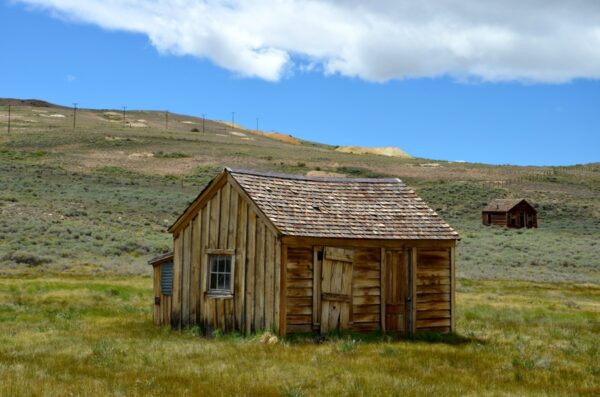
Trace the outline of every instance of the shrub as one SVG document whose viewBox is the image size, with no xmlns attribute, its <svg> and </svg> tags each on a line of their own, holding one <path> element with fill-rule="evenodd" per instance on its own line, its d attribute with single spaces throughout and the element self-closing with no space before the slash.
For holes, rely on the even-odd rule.
<svg viewBox="0 0 600 397">
<path fill-rule="evenodd" d="M 343 173 L 353 177 L 375 178 L 388 177 L 389 175 L 372 171 L 368 169 L 360 167 L 344 166 L 341 167 L 337 167 L 336 172 Z"/>
<path fill-rule="evenodd" d="M 159 152 L 154 152 L 153 154 L 155 158 L 185 158 L 190 157 L 189 155 L 181 152 L 173 152 L 169 153 L 161 151 L 157 151 Z"/>
<path fill-rule="evenodd" d="M 202 335 L 202 331 L 201 327 L 196 325 L 191 328 L 190 331 L 193 335 L 201 336 Z"/>
<path fill-rule="evenodd" d="M 52 262 L 51 258 L 39 256 L 35 254 L 31 253 L 21 252 L 18 251 L 8 255 L 5 259 L 15 262 L 19 264 L 25 264 L 32 267 L 41 265 L 46 263 L 50 263 Z"/>
</svg>

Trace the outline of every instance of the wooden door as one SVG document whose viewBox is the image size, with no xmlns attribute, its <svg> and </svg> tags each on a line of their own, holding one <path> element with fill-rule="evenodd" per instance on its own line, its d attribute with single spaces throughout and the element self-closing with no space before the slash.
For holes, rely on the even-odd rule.
<svg viewBox="0 0 600 397">
<path fill-rule="evenodd" d="M 409 278 L 409 251 L 387 250 L 386 253 L 385 302 L 386 306 L 385 311 L 385 331 L 405 333 L 409 330 L 410 299 Z"/>
<path fill-rule="evenodd" d="M 352 292 L 353 251 L 346 249 L 329 247 L 325 247 L 323 256 L 321 284 L 321 314 L 320 329 L 321 333 L 327 332 L 340 329 L 349 329 L 351 322 Z"/>
</svg>

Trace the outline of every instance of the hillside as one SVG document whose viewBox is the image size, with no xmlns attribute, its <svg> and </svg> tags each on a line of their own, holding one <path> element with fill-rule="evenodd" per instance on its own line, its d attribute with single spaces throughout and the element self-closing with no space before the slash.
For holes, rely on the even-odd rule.
<svg viewBox="0 0 600 397">
<path fill-rule="evenodd" d="M 209 120 L 171 114 L 167 130 L 164 112 L 128 111 L 125 122 L 119 110 L 78 110 L 77 129 L 73 129 L 72 109 L 56 107 L 41 101 L 21 102 L 11 102 L 13 119 L 11 135 L 6 133 L 6 107 L 0 102 L 0 382 L 0 395 L 15 396 L 115 395 L 150 396 L 197 395 L 291 396 L 504 395 L 556 396 L 598 395 L 600 390 L 598 338 L 600 319 L 600 164 L 559 167 L 492 166 L 380 155 L 343 153 L 337 147 L 302 141 L 282 133 L 263 133 Z M 413 337 L 398 337 L 390 333 L 295 335 L 278 339 L 267 333 L 251 335 L 213 333 L 209 338 L 199 337 L 203 330 L 198 326 L 182 331 L 152 324 L 154 294 L 147 258 L 172 248 L 167 228 L 210 179 L 225 165 L 302 174 L 372 177 L 393 175 L 405 180 L 462 235 L 457 251 L 456 332 L 449 334 L 423 333 Z M 499 197 L 527 197 L 538 207 L 539 230 L 506 230 L 481 226 L 480 210 L 488 200 Z"/>
<path fill-rule="evenodd" d="M 76 273 L 99 272 L 125 274 L 148 274 L 146 259 L 170 248 L 170 238 L 165 229 L 223 165 L 304 174 L 330 174 L 365 177 L 396 176 L 408 183 L 461 234 L 457 269 L 460 277 L 574 281 L 600 283 L 600 246 L 597 241 L 600 234 L 600 163 L 567 167 L 532 167 L 498 166 L 340 152 L 336 147 L 249 130 L 222 122 L 201 119 L 185 115 L 169 114 L 168 129 L 164 112 L 128 110 L 125 116 L 118 110 L 77 110 L 77 126 L 74 130 L 72 109 L 51 105 L 45 102 L 10 100 L 12 107 L 11 135 L 6 132 L 8 100 L 0 101 L 0 271 L 4 274 L 59 271 Z M 504 230 L 480 225 L 480 210 L 488 200 L 496 197 L 527 197 L 538 207 L 540 223 L 539 230 Z"/>
</svg>

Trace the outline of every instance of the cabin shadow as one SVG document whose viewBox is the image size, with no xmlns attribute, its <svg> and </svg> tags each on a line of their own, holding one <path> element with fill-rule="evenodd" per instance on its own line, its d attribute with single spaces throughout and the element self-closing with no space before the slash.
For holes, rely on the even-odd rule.
<svg viewBox="0 0 600 397">
<path fill-rule="evenodd" d="M 441 344 L 458 346 L 459 345 L 479 344 L 482 345 L 487 344 L 487 341 L 476 337 L 463 335 L 455 332 L 445 333 L 427 332 L 423 332 L 413 335 L 405 335 L 398 333 L 383 333 L 379 331 L 367 333 L 361 332 L 337 331 L 333 331 L 326 334 L 310 333 L 298 333 L 285 336 L 285 341 L 292 344 L 302 344 L 311 343 L 318 344 L 333 341 L 351 340 L 363 343 L 371 344 L 395 342 L 407 342 L 420 343 L 425 342 L 433 344 Z"/>
</svg>

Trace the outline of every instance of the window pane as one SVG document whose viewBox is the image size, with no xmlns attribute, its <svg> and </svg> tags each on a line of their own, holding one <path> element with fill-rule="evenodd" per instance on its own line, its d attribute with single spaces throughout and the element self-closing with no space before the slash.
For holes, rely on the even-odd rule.
<svg viewBox="0 0 600 397">
<path fill-rule="evenodd" d="M 232 257 L 229 256 L 225 257 L 225 270 L 223 270 L 227 273 L 231 273 L 231 258 Z"/>
<path fill-rule="evenodd" d="M 214 290 L 218 292 L 227 290 L 231 290 L 233 281 L 231 277 L 232 267 L 232 259 L 231 255 L 210 255 L 209 258 L 210 266 L 210 270 L 208 275 L 209 279 L 209 290 Z"/>
</svg>

